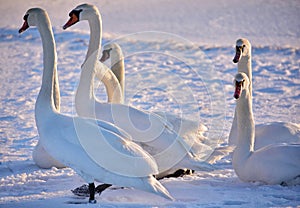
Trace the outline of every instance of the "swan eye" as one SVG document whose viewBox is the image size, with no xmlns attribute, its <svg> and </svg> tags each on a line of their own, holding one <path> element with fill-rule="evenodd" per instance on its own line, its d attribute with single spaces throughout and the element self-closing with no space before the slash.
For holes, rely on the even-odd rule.
<svg viewBox="0 0 300 208">
<path fill-rule="evenodd" d="M 69 17 L 70 17 L 74 14 L 79 20 L 79 15 L 82 11 L 82 9 L 78 9 L 80 10 L 73 10 L 69 13 Z"/>
<path fill-rule="evenodd" d="M 244 46 L 236 46 L 236 51 L 240 51 L 243 52 L 244 48 Z"/>
<path fill-rule="evenodd" d="M 247 46 L 243 45 L 242 48 L 242 52 L 244 52 L 244 48 Z"/>
<path fill-rule="evenodd" d="M 245 80 L 239 81 L 236 80 L 235 82 L 235 86 L 244 87 L 244 84 Z"/>
<path fill-rule="evenodd" d="M 24 15 L 23 20 L 26 21 L 27 21 L 29 14 L 25 14 L 27 15 Z"/>
</svg>

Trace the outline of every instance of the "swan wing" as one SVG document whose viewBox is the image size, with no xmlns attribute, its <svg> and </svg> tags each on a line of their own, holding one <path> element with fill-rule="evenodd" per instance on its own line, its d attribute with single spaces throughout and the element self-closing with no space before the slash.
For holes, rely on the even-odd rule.
<svg viewBox="0 0 300 208">
<path fill-rule="evenodd" d="M 151 141 L 156 138 L 166 129 L 173 130 L 173 125 L 163 118 L 155 114 L 140 110 L 131 106 L 122 104 L 108 103 L 101 103 L 97 102 L 95 106 L 95 110 L 97 118 L 114 124 L 124 130 L 133 137 L 134 141 L 139 142 L 147 142 Z"/>
<path fill-rule="evenodd" d="M 249 160 L 246 164 L 248 168 L 250 177 L 255 177 L 253 181 L 261 181 L 265 182 L 269 184 L 279 184 L 283 182 L 287 182 L 291 181 L 300 175 L 300 144 L 273 144 L 260 149 L 254 152 L 251 156 Z M 252 170 L 254 172 L 251 174 Z"/>
<path fill-rule="evenodd" d="M 153 158 L 138 145 L 126 138 L 122 137 L 114 131 L 116 131 L 115 126 L 110 126 L 106 122 L 104 127 L 99 126 L 99 121 L 95 120 L 77 117 L 74 117 L 74 125 L 76 129 L 77 137 L 82 147 L 90 157 L 92 159 L 98 164 L 102 167 L 112 172 L 122 175 L 140 177 L 142 177 L 157 173 L 158 169 L 156 163 Z M 118 131 L 121 130 L 117 128 Z"/>
<path fill-rule="evenodd" d="M 287 122 L 270 122 L 272 123 L 260 124 L 255 126 L 255 149 L 258 149 L 271 144 L 278 143 L 300 143 L 300 124 L 296 124 Z"/>
</svg>

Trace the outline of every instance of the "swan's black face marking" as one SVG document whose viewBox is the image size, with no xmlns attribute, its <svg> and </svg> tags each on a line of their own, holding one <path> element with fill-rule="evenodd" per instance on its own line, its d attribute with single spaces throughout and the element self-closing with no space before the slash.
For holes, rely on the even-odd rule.
<svg viewBox="0 0 300 208">
<path fill-rule="evenodd" d="M 110 58 L 110 53 L 112 49 L 112 48 L 104 50 L 103 49 L 102 56 L 100 59 L 100 63 L 101 61 L 102 63 L 106 61 L 106 60 Z"/>
<path fill-rule="evenodd" d="M 63 29 L 66 29 L 71 26 L 77 23 L 78 21 L 79 23 L 79 16 L 82 11 L 82 9 L 78 9 L 80 10 L 72 10 L 69 14 L 70 19 L 68 21 L 63 27 Z"/>
<path fill-rule="evenodd" d="M 82 9 L 78 9 L 80 10 L 73 10 L 69 13 L 69 17 L 72 17 L 73 13 L 79 20 L 79 16 L 82 11 Z"/>
<path fill-rule="evenodd" d="M 29 14 L 25 14 L 27 15 L 24 15 L 23 20 L 25 21 L 29 20 L 28 19 Z"/>
<path fill-rule="evenodd" d="M 244 51 L 245 45 L 241 46 L 236 46 L 236 53 L 234 58 L 233 61 L 235 63 L 239 62 L 240 59 L 242 54 Z"/>
<path fill-rule="evenodd" d="M 28 19 L 29 14 L 26 14 L 26 16 L 25 14 L 23 18 L 24 22 L 22 26 L 19 30 L 19 33 L 21 33 L 25 31 L 25 30 L 29 28 Z"/>
<path fill-rule="evenodd" d="M 236 80 L 235 83 L 235 87 L 234 98 L 237 99 L 240 97 L 242 90 L 242 89 L 244 86 L 244 84 L 245 80 L 239 81 Z"/>
</svg>

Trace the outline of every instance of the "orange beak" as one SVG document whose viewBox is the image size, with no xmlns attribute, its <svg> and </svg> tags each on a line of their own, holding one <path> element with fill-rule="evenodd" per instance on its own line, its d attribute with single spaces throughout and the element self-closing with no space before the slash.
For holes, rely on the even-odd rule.
<svg viewBox="0 0 300 208">
<path fill-rule="evenodd" d="M 25 30 L 29 28 L 29 26 L 26 20 L 25 20 L 22 26 L 19 30 L 19 33 L 21 33 L 25 31 Z"/>
<path fill-rule="evenodd" d="M 64 30 L 73 25 L 79 21 L 78 17 L 74 14 L 71 14 L 70 19 L 68 21 L 63 27 Z"/>
</svg>

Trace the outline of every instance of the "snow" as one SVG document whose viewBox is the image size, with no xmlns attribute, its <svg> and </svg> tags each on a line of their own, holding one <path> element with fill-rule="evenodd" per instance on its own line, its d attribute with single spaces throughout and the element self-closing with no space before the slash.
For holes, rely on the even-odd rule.
<svg viewBox="0 0 300 208">
<path fill-rule="evenodd" d="M 102 15 L 104 35 L 104 43 L 115 41 L 121 44 L 125 56 L 126 78 L 126 103 L 145 110 L 171 112 L 192 119 L 198 120 L 208 127 L 212 147 L 226 144 L 235 106 L 232 81 L 238 67 L 232 61 L 234 54 L 234 45 L 237 38 L 242 37 L 248 38 L 252 44 L 253 90 L 253 105 L 256 124 L 274 121 L 284 121 L 299 122 L 300 108 L 300 12 L 300 1 L 261 0 L 249 1 L 228 0 L 218 1 L 191 0 L 187 1 L 174 0 L 126 1 L 92 0 L 88 2 L 97 5 Z M 34 117 L 34 104 L 41 84 L 42 62 L 42 48 L 39 34 L 36 29 L 31 29 L 20 35 L 16 32 L 23 23 L 23 16 L 29 8 L 38 6 L 47 10 L 51 19 L 57 44 L 58 58 L 58 69 L 62 100 L 62 113 L 74 114 L 74 95 L 79 79 L 80 68 L 86 53 L 89 35 L 89 31 L 86 23 L 80 23 L 64 32 L 61 27 L 67 21 L 69 12 L 83 1 L 42 1 L 0 0 L 1 7 L 0 38 L 0 89 L 0 145 L 0 207 L 80 207 L 85 205 L 66 203 L 87 200 L 75 198 L 70 190 L 85 183 L 71 168 L 46 170 L 37 168 L 32 159 L 32 151 L 38 140 Z M 131 189 L 110 188 L 101 195 L 96 197 L 98 203 L 89 207 L 255 207 L 300 207 L 300 186 L 285 187 L 277 185 L 265 185 L 257 183 L 244 183 L 238 179 L 231 165 L 231 155 L 215 163 L 219 170 L 211 172 L 197 172 L 193 175 L 180 178 L 163 179 L 162 182 L 176 200 L 172 202 L 151 194 Z M 103 86 L 98 83 L 97 96 L 103 100 L 106 99 Z"/>
</svg>

